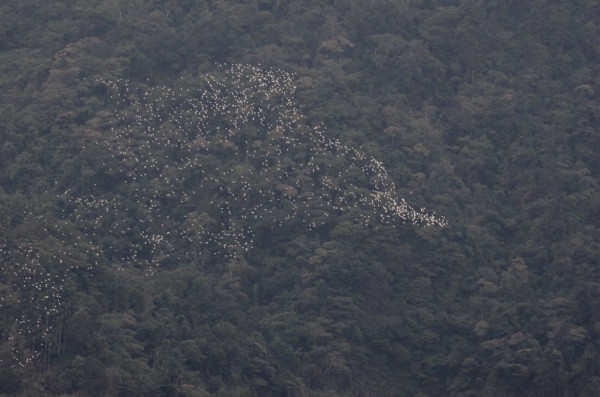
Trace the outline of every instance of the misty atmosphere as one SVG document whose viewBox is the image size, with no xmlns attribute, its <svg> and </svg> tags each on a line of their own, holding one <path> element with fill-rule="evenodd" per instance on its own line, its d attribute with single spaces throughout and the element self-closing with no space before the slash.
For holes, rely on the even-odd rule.
<svg viewBox="0 0 600 397">
<path fill-rule="evenodd" d="M 0 396 L 299 397 L 600 396 L 600 1 L 588 0 L 4 0 L 0 12 Z"/>
</svg>

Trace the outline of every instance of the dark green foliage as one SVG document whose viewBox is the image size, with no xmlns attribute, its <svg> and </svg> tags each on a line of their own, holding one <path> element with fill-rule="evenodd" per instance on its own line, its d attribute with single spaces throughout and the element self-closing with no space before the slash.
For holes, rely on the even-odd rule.
<svg viewBox="0 0 600 397">
<path fill-rule="evenodd" d="M 596 396 L 600 394 L 600 200 L 599 189 L 600 57 L 599 5 L 595 1 L 355 0 L 308 1 L 74 0 L 43 1 L 7 0 L 0 9 L 0 394 L 15 396 L 416 396 Z M 320 226 L 309 230 L 295 220 L 275 230 L 272 222 L 291 213 L 284 184 L 271 194 L 273 212 L 254 222 L 254 248 L 245 255 L 227 257 L 191 250 L 189 241 L 172 240 L 173 251 L 154 256 L 138 237 L 150 210 L 131 199 L 140 189 L 165 198 L 166 187 L 149 178 L 125 185 L 124 163 L 107 150 L 118 107 L 103 82 L 125 78 L 141 91 L 156 86 L 187 88 L 203 73 L 220 74 L 215 62 L 274 66 L 296 74 L 296 99 L 308 125 L 324 124 L 328 135 L 385 163 L 399 195 L 417 208 L 426 206 L 449 219 L 445 228 L 355 223 L 360 208 L 328 217 L 320 212 L 319 184 L 323 175 L 310 176 L 297 166 L 309 157 L 308 141 L 299 142 L 300 149 L 280 160 L 290 179 L 301 179 L 307 206 Z M 221 215 L 206 203 L 226 201 L 221 191 L 190 169 L 178 187 L 182 192 L 207 183 L 192 203 L 158 202 L 165 215 L 163 230 L 213 230 Z M 233 170 L 221 183 L 247 176 L 256 163 L 237 163 L 224 145 L 197 158 L 209 170 L 225 165 Z M 77 218 L 73 196 L 110 199 L 112 210 L 96 225 L 97 215 Z M 334 181 L 337 192 L 352 184 L 368 190 L 369 176 L 349 166 L 348 181 Z M 135 250 L 143 260 L 155 256 L 157 271 L 149 278 L 142 267 L 122 259 Z M 314 159 L 337 172 L 349 163 L 333 155 Z M 266 131 L 243 130 L 250 141 L 266 139 Z M 267 182 L 255 179 L 256 189 L 273 189 Z"/>
</svg>

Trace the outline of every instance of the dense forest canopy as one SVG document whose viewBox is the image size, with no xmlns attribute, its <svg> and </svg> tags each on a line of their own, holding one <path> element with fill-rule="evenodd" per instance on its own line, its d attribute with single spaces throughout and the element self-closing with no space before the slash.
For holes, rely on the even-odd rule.
<svg viewBox="0 0 600 397">
<path fill-rule="evenodd" d="M 375 0 L 369 1 L 211 0 L 6 0 L 0 9 L 0 396 L 99 396 L 600 396 L 600 196 L 598 192 L 600 132 L 600 4 L 593 0 Z"/>
</svg>

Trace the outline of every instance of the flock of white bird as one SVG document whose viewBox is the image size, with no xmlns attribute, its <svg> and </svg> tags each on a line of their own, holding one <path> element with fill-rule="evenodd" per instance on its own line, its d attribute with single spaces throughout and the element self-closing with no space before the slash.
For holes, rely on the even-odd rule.
<svg viewBox="0 0 600 397">
<path fill-rule="evenodd" d="M 96 264 L 101 252 L 93 247 L 84 249 L 91 254 L 82 259 L 80 249 L 85 245 L 81 235 L 75 234 L 67 236 L 58 224 L 47 231 L 53 244 L 43 244 L 27 240 L 0 243 L 0 273 L 2 277 L 0 288 L 0 311 L 4 316 L 3 320 L 7 328 L 3 330 L 3 336 L 8 347 L 6 351 L 10 353 L 13 367 L 25 367 L 46 352 L 53 348 L 52 344 L 56 337 L 55 326 L 59 323 L 63 304 L 64 285 L 69 272 L 83 263 L 85 268 L 90 268 Z M 72 239 L 66 245 L 66 239 Z M 39 221 L 45 222 L 40 216 Z M 12 319 L 12 325 L 8 319 Z"/>
<path fill-rule="evenodd" d="M 253 248 L 257 232 L 289 226 L 296 231 L 309 230 L 334 222 L 337 217 L 344 215 L 363 225 L 409 223 L 427 226 L 445 226 L 445 219 L 423 209 L 416 209 L 396 195 L 396 188 L 381 162 L 328 136 L 322 126 L 310 127 L 294 101 L 294 76 L 282 70 L 261 68 L 245 65 L 219 65 L 219 72 L 196 78 L 183 78 L 171 86 L 141 86 L 125 80 L 96 82 L 108 88 L 109 97 L 115 110 L 110 131 L 106 131 L 102 141 L 92 142 L 110 154 L 103 165 L 105 175 L 112 175 L 118 182 L 101 194 L 83 197 L 70 189 L 62 195 L 68 204 L 63 214 L 85 238 L 94 262 L 101 256 L 116 267 L 133 266 L 152 276 L 165 261 L 204 263 L 210 257 L 213 262 L 224 263 L 237 259 Z M 35 248 L 20 248 L 21 261 L 8 264 L 14 273 L 10 281 L 23 290 L 31 290 L 29 297 L 38 302 L 38 313 L 25 313 L 17 322 L 22 337 L 35 328 L 45 335 L 51 331 L 43 325 L 44 318 L 59 310 L 61 281 L 43 272 Z M 26 358 L 21 352 L 15 352 L 15 360 L 23 366 L 39 354 L 34 348 Z M 11 296 L 0 296 L 0 304 L 6 305 Z"/>
</svg>

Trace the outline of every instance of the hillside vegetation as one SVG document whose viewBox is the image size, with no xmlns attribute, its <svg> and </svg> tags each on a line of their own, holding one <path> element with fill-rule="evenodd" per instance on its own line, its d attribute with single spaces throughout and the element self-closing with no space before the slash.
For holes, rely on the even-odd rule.
<svg viewBox="0 0 600 397">
<path fill-rule="evenodd" d="M 600 396 L 600 100 L 600 2 L 593 0 L 319 0 L 58 0 L 54 1 L 6 0 L 0 8 L 0 395 L 13 396 L 536 396 Z"/>
</svg>

